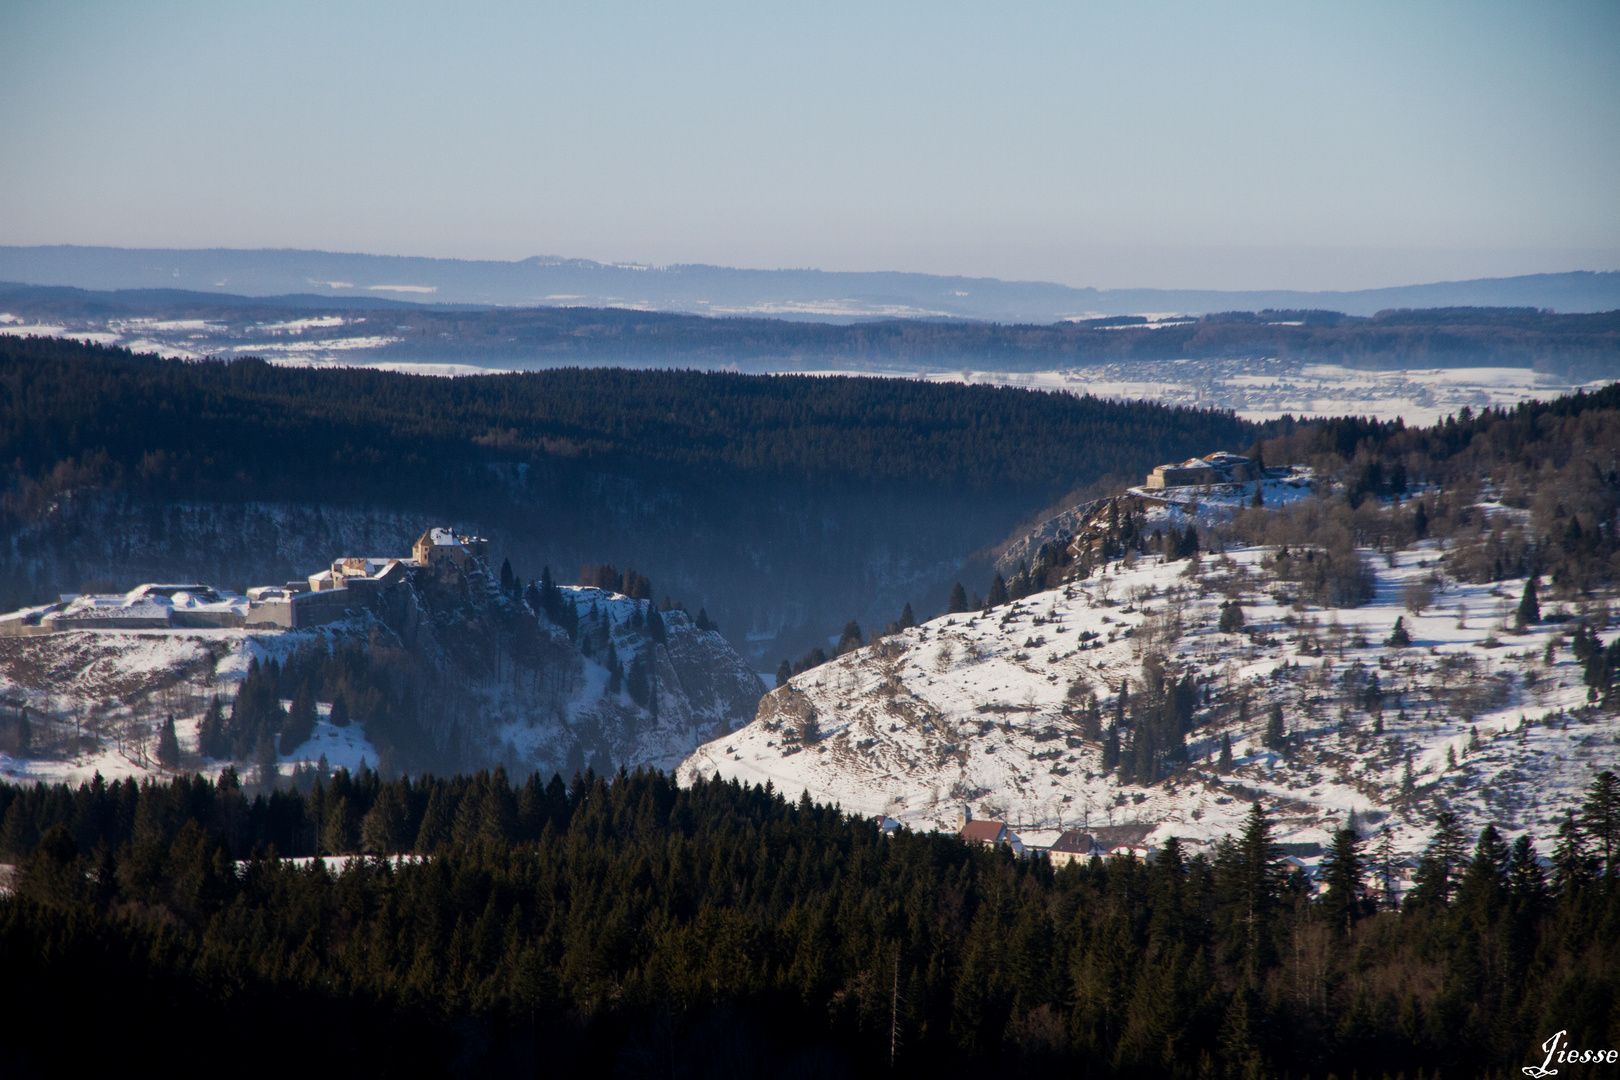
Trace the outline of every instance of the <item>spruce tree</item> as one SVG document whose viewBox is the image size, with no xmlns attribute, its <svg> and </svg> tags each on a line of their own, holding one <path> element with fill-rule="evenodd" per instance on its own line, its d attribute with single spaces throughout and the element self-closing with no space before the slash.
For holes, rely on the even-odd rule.
<svg viewBox="0 0 1620 1080">
<path fill-rule="evenodd" d="M 1512 848 L 1509 872 L 1509 888 L 1515 902 L 1526 915 L 1534 916 L 1545 902 L 1547 893 L 1547 879 L 1529 835 L 1525 833 L 1516 840 Z"/>
<path fill-rule="evenodd" d="M 792 666 L 789 660 L 784 659 L 777 670 L 776 675 L 776 687 L 780 688 L 788 683 L 792 677 Z"/>
<path fill-rule="evenodd" d="M 649 701 L 650 687 L 647 662 L 642 653 L 637 652 L 632 658 L 626 679 L 626 687 L 632 700 L 638 705 L 646 707 Z"/>
<path fill-rule="evenodd" d="M 199 752 L 204 756 L 215 759 L 224 759 L 230 755 L 229 743 L 226 735 L 222 701 L 218 695 L 214 695 L 198 729 Z"/>
<path fill-rule="evenodd" d="M 1244 831 L 1237 845 L 1237 889 L 1238 913 L 1246 932 L 1247 961 L 1251 972 L 1257 972 L 1267 966 L 1270 919 L 1277 896 L 1283 866 L 1281 852 L 1271 841 L 1270 824 L 1258 799 L 1251 805 Z"/>
<path fill-rule="evenodd" d="M 257 780 L 260 787 L 266 791 L 274 790 L 278 786 L 279 778 L 279 766 L 274 737 L 267 732 L 261 735 L 254 752 L 254 757 L 258 772 Z"/>
<path fill-rule="evenodd" d="M 1263 745 L 1269 749 L 1280 751 L 1285 748 L 1287 735 L 1282 708 L 1280 702 L 1273 702 L 1269 708 L 1267 725 L 1262 739 Z"/>
<path fill-rule="evenodd" d="M 1435 831 L 1419 862 L 1412 903 L 1444 906 L 1451 899 L 1462 873 L 1466 860 L 1467 844 L 1460 820 L 1454 812 L 1445 809 L 1437 815 Z"/>
<path fill-rule="evenodd" d="M 1396 895 L 1396 864 L 1391 829 L 1386 825 L 1380 832 L 1375 859 L 1375 864 L 1382 889 L 1382 904 L 1387 908 L 1393 909 L 1398 907 L 1398 899 Z"/>
<path fill-rule="evenodd" d="M 1533 572 L 1527 579 L 1516 613 L 1516 628 L 1522 631 L 1526 626 L 1540 622 L 1540 611 L 1536 583 L 1536 576 Z"/>
<path fill-rule="evenodd" d="M 1591 881 L 1593 860 L 1586 850 L 1584 833 L 1577 824 L 1573 812 L 1568 812 L 1559 828 L 1552 857 L 1554 889 L 1562 895 L 1572 894 Z"/>
<path fill-rule="evenodd" d="M 156 752 L 159 765 L 170 770 L 178 767 L 180 759 L 180 749 L 176 733 L 173 714 L 169 713 L 160 730 Z"/>
<path fill-rule="evenodd" d="M 1408 648 L 1411 643 L 1410 635 L 1404 626 L 1404 616 L 1398 616 L 1390 636 L 1386 641 L 1387 646 L 1393 648 Z"/>
<path fill-rule="evenodd" d="M 307 680 L 299 688 L 281 732 L 279 746 L 282 756 L 290 756 L 313 736 L 317 720 L 317 712 L 313 692 Z"/>
<path fill-rule="evenodd" d="M 1111 725 L 1105 735 L 1102 753 L 1102 768 L 1105 773 L 1112 771 L 1119 765 L 1121 757 L 1121 749 L 1118 725 Z"/>
<path fill-rule="evenodd" d="M 1221 633 L 1239 633 L 1245 625 L 1245 616 L 1241 606 L 1235 599 L 1221 604 L 1218 626 Z"/>
<path fill-rule="evenodd" d="M 1620 871 L 1620 807 L 1620 780 L 1613 771 L 1605 770 L 1592 780 L 1580 812 L 1581 827 L 1591 842 L 1604 878 L 1614 878 Z"/>
<path fill-rule="evenodd" d="M 1361 837 L 1354 827 L 1345 827 L 1334 832 L 1332 847 L 1323 859 L 1323 877 L 1324 891 L 1321 903 L 1324 913 L 1331 924 L 1342 927 L 1348 932 L 1357 918 L 1363 913 L 1363 884 L 1364 868 L 1360 852 Z"/>
<path fill-rule="evenodd" d="M 987 609 L 993 609 L 1009 602 L 1009 595 L 1007 585 L 1001 574 L 997 573 L 994 578 L 990 590 L 985 602 Z"/>
<path fill-rule="evenodd" d="M 964 613 L 969 610 L 967 595 L 961 583 L 957 582 L 951 590 L 948 601 L 948 614 Z"/>
<path fill-rule="evenodd" d="M 1229 773 L 1234 765 L 1234 761 L 1231 744 L 1230 733 L 1222 733 L 1221 746 L 1217 763 L 1217 772 L 1224 774 Z"/>
<path fill-rule="evenodd" d="M 32 726 L 27 705 L 21 707 L 18 715 L 16 741 L 18 756 L 26 756 L 30 753 L 32 745 Z"/>
<path fill-rule="evenodd" d="M 904 604 L 899 621 L 899 629 L 903 630 L 911 628 L 917 624 L 909 601 Z"/>
</svg>

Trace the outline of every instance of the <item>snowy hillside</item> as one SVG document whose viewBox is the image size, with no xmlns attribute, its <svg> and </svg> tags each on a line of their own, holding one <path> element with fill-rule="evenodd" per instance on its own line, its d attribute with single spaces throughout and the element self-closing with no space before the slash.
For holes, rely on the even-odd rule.
<svg viewBox="0 0 1620 1080">
<path fill-rule="evenodd" d="M 1559 818 L 1597 771 L 1620 763 L 1620 720 L 1586 711 L 1587 691 L 1568 644 L 1579 614 L 1603 627 L 1608 611 L 1547 604 L 1542 622 L 1512 632 L 1523 581 L 1462 585 L 1445 572 L 1446 554 L 1429 541 L 1392 556 L 1362 552 L 1377 581 L 1370 604 L 1336 611 L 1294 604 L 1294 590 L 1266 567 L 1275 550 L 1255 548 L 1165 564 L 1156 555 L 984 613 L 934 619 L 806 672 L 764 698 L 754 724 L 701 748 L 682 765 L 681 778 L 721 775 L 838 802 L 851 811 L 889 815 L 917 829 L 952 829 L 962 806 L 1028 833 L 1070 827 L 1107 828 L 1116 841 L 1156 844 L 1173 835 L 1199 844 L 1235 832 L 1256 796 L 1273 813 L 1279 840 L 1306 854 L 1354 815 L 1365 833 L 1388 828 L 1396 849 L 1411 852 L 1425 844 L 1437 811 L 1449 807 L 1474 829 L 1491 820 L 1513 835 L 1528 830 L 1547 853 Z M 1116 715 L 1122 681 L 1133 695 L 1144 694 L 1144 661 L 1162 654 L 1167 690 L 1190 693 L 1185 759 L 1155 783 L 1125 782 L 1104 767 L 1104 734 Z M 1281 750 L 1262 745 L 1273 702 L 1281 705 L 1287 737 Z M 1222 633 L 1218 624 L 1228 597 L 1238 599 L 1246 627 Z M 1388 645 L 1398 618 L 1411 639 L 1405 648 Z M 1403 601 L 1427 591 L 1434 598 L 1415 615 Z M 1158 509 L 1160 524 L 1184 520 L 1178 508 Z M 1119 729 L 1127 754 L 1137 721 Z M 1231 765 L 1221 769 L 1222 739 L 1230 739 Z"/>
<path fill-rule="evenodd" d="M 486 575 L 474 574 L 465 594 L 447 597 L 434 588 L 400 587 L 375 609 L 318 629 L 298 631 L 199 630 L 77 631 L 0 640 L 0 768 L 6 779 L 78 782 L 92 777 L 159 776 L 157 734 L 166 717 L 173 714 L 181 753 L 179 770 L 212 773 L 230 763 L 200 754 L 199 725 L 216 694 L 227 711 L 252 662 L 286 664 L 311 653 L 331 655 L 356 645 L 412 674 L 403 691 L 427 733 L 461 755 L 458 765 L 504 762 L 511 771 L 649 766 L 672 769 L 702 741 L 749 720 L 765 687 L 718 632 L 698 629 L 682 610 L 662 613 L 663 640 L 654 642 L 638 617 L 649 605 L 603 589 L 563 588 L 581 615 L 576 638 L 487 584 Z M 277 756 L 283 776 L 303 762 L 355 769 L 363 759 L 376 768 L 380 756 L 363 723 L 333 725 L 330 701 L 322 695 L 312 736 Z M 639 703 L 622 670 L 644 657 L 647 690 Z M 17 717 L 27 708 L 28 746 L 18 746 Z M 621 656 L 617 680 L 608 665 Z"/>
</svg>

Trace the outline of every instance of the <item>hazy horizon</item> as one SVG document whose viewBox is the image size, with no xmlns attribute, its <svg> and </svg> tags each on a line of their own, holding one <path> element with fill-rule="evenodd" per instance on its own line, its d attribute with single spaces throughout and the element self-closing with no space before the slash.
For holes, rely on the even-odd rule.
<svg viewBox="0 0 1620 1080">
<path fill-rule="evenodd" d="M 1014 11 L 931 5 L 760 10 L 730 3 L 669 7 L 486 4 L 469 8 L 9 3 L 0 12 L 0 245 L 72 244 L 146 248 L 283 248 L 507 261 L 542 253 L 601 262 L 946 274 L 1101 288 L 1345 290 L 1620 267 L 1620 65 L 1620 9 L 1612 4 L 1364 6 L 1340 10 L 1253 3 L 1234 8 L 1034 6 Z"/>
</svg>

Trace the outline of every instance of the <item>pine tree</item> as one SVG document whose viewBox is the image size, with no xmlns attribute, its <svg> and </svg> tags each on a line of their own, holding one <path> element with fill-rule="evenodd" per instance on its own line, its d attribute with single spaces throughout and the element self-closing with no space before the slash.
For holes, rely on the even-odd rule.
<svg viewBox="0 0 1620 1080">
<path fill-rule="evenodd" d="M 1573 812 L 1569 812 L 1560 824 L 1552 856 L 1554 889 L 1561 894 L 1571 894 L 1579 890 L 1591 880 L 1593 861 L 1586 849 L 1584 835 L 1577 823 Z"/>
<path fill-rule="evenodd" d="M 957 582 L 951 590 L 948 601 L 948 614 L 964 613 L 969 610 L 967 596 L 961 583 Z"/>
<path fill-rule="evenodd" d="M 279 744 L 280 753 L 284 756 L 290 756 L 313 736 L 317 721 L 316 705 L 310 684 L 306 681 L 298 689 L 281 732 Z"/>
<path fill-rule="evenodd" d="M 350 711 L 346 694 L 340 693 L 334 695 L 329 714 L 329 721 L 334 727 L 343 728 L 350 724 Z"/>
<path fill-rule="evenodd" d="M 1467 848 L 1466 837 L 1456 813 L 1444 809 L 1437 815 L 1435 831 L 1420 859 L 1412 898 L 1412 903 L 1444 906 L 1452 897 L 1465 865 Z"/>
<path fill-rule="evenodd" d="M 176 733 L 173 714 L 169 713 L 161 728 L 157 745 L 157 759 L 160 766 L 169 769 L 178 767 L 180 759 L 180 749 Z"/>
<path fill-rule="evenodd" d="M 1348 932 L 1356 919 L 1363 913 L 1363 884 L 1364 868 L 1360 852 L 1361 837 L 1355 827 L 1345 827 L 1334 832 L 1332 847 L 1323 859 L 1322 879 L 1325 887 L 1321 905 L 1331 924 L 1340 925 Z"/>
<path fill-rule="evenodd" d="M 638 652 L 632 657 L 625 683 L 631 698 L 636 704 L 645 707 L 649 703 L 650 687 L 647 662 L 642 653 Z"/>
<path fill-rule="evenodd" d="M 1528 625 L 1540 622 L 1540 611 L 1536 583 L 1536 576 L 1533 572 L 1527 579 L 1519 605 L 1516 612 L 1516 628 L 1521 631 Z"/>
<path fill-rule="evenodd" d="M 1287 732 L 1285 727 L 1282 707 L 1279 702 L 1273 702 L 1269 708 L 1267 725 L 1262 740 L 1263 745 L 1269 749 L 1280 751 L 1286 747 Z"/>
<path fill-rule="evenodd" d="M 514 592 L 513 584 L 514 577 L 512 568 L 509 559 L 503 558 L 500 570 L 500 588 L 503 594 L 511 596 Z"/>
<path fill-rule="evenodd" d="M 1251 972 L 1263 969 L 1267 962 L 1270 916 L 1275 903 L 1282 870 L 1282 853 L 1271 841 L 1270 825 L 1259 800 L 1251 804 L 1244 831 L 1236 847 L 1236 874 L 1238 913 L 1246 932 L 1247 957 Z"/>
<path fill-rule="evenodd" d="M 343 795 L 337 795 L 327 800 L 321 825 L 320 844 L 323 853 L 335 855 L 355 853 L 359 840 L 359 822 L 353 805 L 349 798 Z"/>
<path fill-rule="evenodd" d="M 1387 646 L 1393 648 L 1406 648 L 1410 646 L 1411 642 L 1410 634 L 1404 626 L 1404 616 L 1398 616 L 1390 636 L 1386 641 Z"/>
<path fill-rule="evenodd" d="M 863 643 L 861 630 L 856 620 L 852 619 L 846 623 L 841 634 L 834 655 L 843 655 L 862 647 Z"/>
<path fill-rule="evenodd" d="M 30 753 L 32 745 L 32 724 L 29 717 L 29 711 L 27 706 L 23 706 L 19 711 L 17 722 L 17 730 L 16 741 L 18 756 L 26 756 Z"/>
<path fill-rule="evenodd" d="M 664 644 L 667 640 L 667 631 L 662 616 L 649 602 L 646 622 L 647 630 L 653 641 L 659 644 Z"/>
<path fill-rule="evenodd" d="M 1229 731 L 1222 734 L 1221 746 L 1217 763 L 1217 772 L 1224 774 L 1229 773 L 1234 766 L 1234 762 Z"/>
<path fill-rule="evenodd" d="M 1001 574 L 997 573 L 993 581 L 988 595 L 985 602 L 987 609 L 993 609 L 1009 602 L 1010 597 L 1006 583 Z"/>
<path fill-rule="evenodd" d="M 403 798 L 397 785 L 389 782 L 383 786 L 372 807 L 362 819 L 360 831 L 360 846 L 363 853 L 385 856 L 398 853 L 404 845 L 407 812 Z"/>
<path fill-rule="evenodd" d="M 776 687 L 779 688 L 788 684 L 792 676 L 792 666 L 789 660 L 784 659 L 776 672 Z"/>
<path fill-rule="evenodd" d="M 261 788 L 267 791 L 275 789 L 279 782 L 279 764 L 274 739 L 268 732 L 261 735 L 255 750 L 254 756 L 258 771 L 258 783 Z"/>
<path fill-rule="evenodd" d="M 1466 866 L 1458 886 L 1458 902 L 1464 909 L 1472 912 L 1482 926 L 1494 921 L 1504 907 L 1508 898 L 1511 851 L 1493 825 L 1488 823 L 1481 831 L 1473 857 Z"/>
<path fill-rule="evenodd" d="M 226 734 L 222 701 L 219 696 L 214 695 L 198 729 L 199 752 L 206 757 L 216 759 L 224 759 L 230 755 L 230 745 Z"/>
<path fill-rule="evenodd" d="M 1515 902 L 1522 911 L 1532 915 L 1542 907 L 1547 897 L 1547 879 L 1529 835 L 1525 833 L 1515 841 L 1512 849 L 1509 872 L 1509 887 Z"/>
<path fill-rule="evenodd" d="M 1241 606 L 1235 599 L 1221 605 L 1218 627 L 1221 633 L 1239 633 L 1245 625 L 1245 616 Z"/>
<path fill-rule="evenodd" d="M 1613 771 L 1605 770 L 1595 777 L 1589 786 L 1580 813 L 1580 825 L 1592 844 L 1604 878 L 1614 878 L 1620 871 L 1620 808 L 1620 780 Z"/>
<path fill-rule="evenodd" d="M 916 621 L 909 601 L 904 604 L 899 621 L 899 629 L 904 630 L 916 626 Z"/>
<path fill-rule="evenodd" d="M 1398 907 L 1398 898 L 1396 894 L 1396 866 L 1391 829 L 1386 825 L 1380 832 L 1375 859 L 1375 863 L 1382 888 L 1382 902 L 1385 907 L 1393 909 Z"/>
</svg>

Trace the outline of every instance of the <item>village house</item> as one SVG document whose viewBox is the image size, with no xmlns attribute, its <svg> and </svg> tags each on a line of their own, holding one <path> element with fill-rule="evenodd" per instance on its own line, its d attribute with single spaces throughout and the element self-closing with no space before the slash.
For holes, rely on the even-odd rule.
<svg viewBox="0 0 1620 1080">
<path fill-rule="evenodd" d="M 1007 827 L 1005 823 L 991 820 L 973 820 L 970 808 L 964 807 L 958 816 L 958 833 L 964 840 L 986 846 L 1010 846 L 1015 855 L 1021 856 L 1026 853 L 1026 849 L 1020 837 Z"/>
<path fill-rule="evenodd" d="M 1047 850 L 1048 858 L 1054 867 L 1061 866 L 1073 861 L 1087 859 L 1098 850 L 1091 834 L 1075 829 L 1065 831 Z"/>
</svg>

